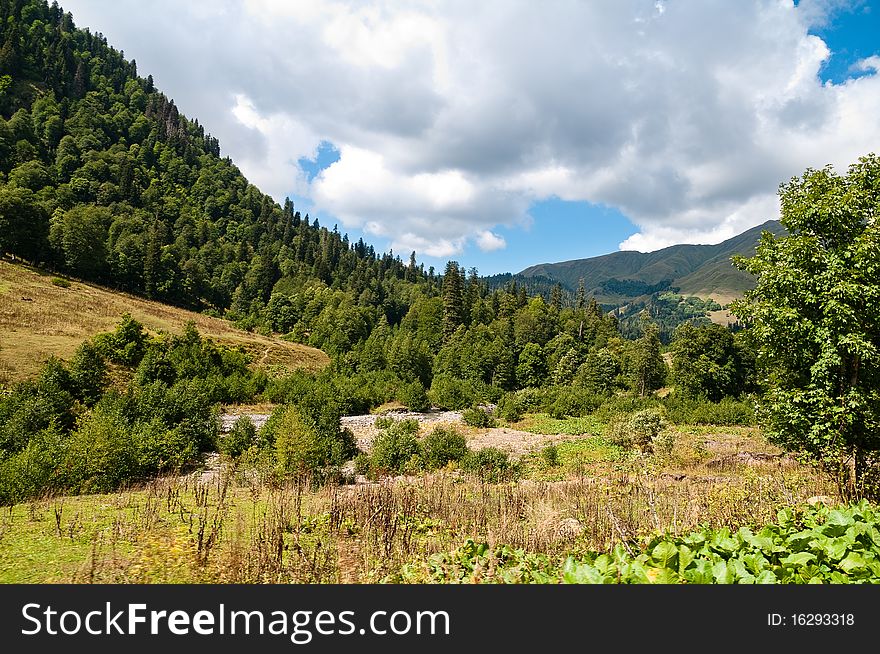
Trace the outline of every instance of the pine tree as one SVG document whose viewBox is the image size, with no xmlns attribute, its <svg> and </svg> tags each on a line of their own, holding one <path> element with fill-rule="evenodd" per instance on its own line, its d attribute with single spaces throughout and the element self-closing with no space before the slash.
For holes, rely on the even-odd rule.
<svg viewBox="0 0 880 654">
<path fill-rule="evenodd" d="M 453 335 L 458 327 L 463 324 L 463 287 L 461 274 L 457 261 L 448 261 L 443 278 L 442 288 L 443 310 L 443 327 L 444 341 Z"/>
</svg>

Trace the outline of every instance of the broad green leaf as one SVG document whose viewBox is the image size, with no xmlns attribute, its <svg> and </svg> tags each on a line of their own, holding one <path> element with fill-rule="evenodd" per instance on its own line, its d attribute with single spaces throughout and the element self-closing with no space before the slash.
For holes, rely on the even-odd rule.
<svg viewBox="0 0 880 654">
<path fill-rule="evenodd" d="M 838 565 L 838 567 L 848 574 L 865 569 L 867 567 L 868 563 L 862 555 L 856 552 L 850 552 Z"/>
<path fill-rule="evenodd" d="M 716 583 L 721 584 L 732 584 L 735 577 L 725 561 L 719 561 L 712 566 L 712 574 Z"/>
<path fill-rule="evenodd" d="M 678 548 L 672 543 L 668 541 L 663 541 L 655 546 L 651 553 L 651 558 L 663 567 L 670 567 L 678 554 Z"/>
<path fill-rule="evenodd" d="M 778 580 L 776 576 L 771 570 L 765 570 L 757 576 L 755 583 L 758 584 L 777 584 Z"/>
<path fill-rule="evenodd" d="M 813 554 L 808 552 L 799 552 L 790 555 L 782 559 L 783 565 L 792 566 L 805 566 L 815 561 L 817 557 Z"/>
</svg>

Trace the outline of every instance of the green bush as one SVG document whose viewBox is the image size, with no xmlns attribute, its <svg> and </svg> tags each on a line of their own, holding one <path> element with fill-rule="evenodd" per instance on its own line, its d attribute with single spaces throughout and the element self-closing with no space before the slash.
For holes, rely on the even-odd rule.
<svg viewBox="0 0 880 654">
<path fill-rule="evenodd" d="M 413 471 L 414 466 L 418 467 L 417 462 L 422 458 L 422 448 L 417 436 L 419 426 L 417 421 L 413 419 L 408 419 L 390 424 L 384 423 L 379 433 L 374 440 L 370 460 L 370 468 L 372 473 L 377 475 L 392 474 L 399 474 L 405 471 Z"/>
<path fill-rule="evenodd" d="M 589 415 L 602 405 L 606 398 L 595 394 L 588 390 L 577 388 L 560 388 L 553 403 L 548 408 L 548 412 L 552 418 L 563 419 L 567 417 L 583 417 Z"/>
<path fill-rule="evenodd" d="M 652 397 L 642 397 L 622 395 L 620 396 L 613 396 L 606 398 L 598 408 L 594 411 L 593 416 L 601 422 L 609 422 L 614 418 L 620 416 L 626 416 L 635 412 L 652 407 L 658 407 L 662 405 L 659 399 Z"/>
<path fill-rule="evenodd" d="M 256 439 L 256 427 L 252 421 L 248 416 L 242 415 L 237 419 L 229 433 L 219 439 L 218 447 L 220 452 L 226 455 L 234 458 L 238 457 L 255 443 Z"/>
<path fill-rule="evenodd" d="M 655 408 L 648 408 L 626 416 L 616 416 L 610 421 L 606 430 L 606 438 L 614 445 L 628 449 L 634 448 L 646 453 L 653 452 L 655 439 L 659 436 L 666 426 L 662 410 Z"/>
<path fill-rule="evenodd" d="M 457 462 L 466 456 L 469 451 L 465 437 L 453 428 L 438 426 L 422 440 L 423 458 L 425 465 L 428 469 L 436 469 L 444 467 L 450 462 Z"/>
<path fill-rule="evenodd" d="M 354 472 L 358 475 L 370 475 L 370 456 L 363 452 L 360 452 L 354 459 Z"/>
<path fill-rule="evenodd" d="M 507 393 L 501 397 L 496 407 L 496 414 L 503 420 L 509 423 L 518 422 L 522 417 L 522 411 L 514 393 Z"/>
<path fill-rule="evenodd" d="M 446 374 L 439 374 L 434 377 L 429 394 L 430 399 L 432 404 L 441 408 L 451 410 L 463 409 L 473 404 L 477 399 L 478 393 L 474 384 L 466 380 L 459 379 Z"/>
<path fill-rule="evenodd" d="M 703 399 L 692 399 L 673 396 L 667 400 L 666 405 L 670 420 L 678 424 L 708 425 L 745 426 L 756 424 L 754 403 L 748 399 L 724 398 L 718 402 L 713 402 Z"/>
<path fill-rule="evenodd" d="M 403 386 L 398 395 L 398 400 L 411 411 L 418 412 L 422 412 L 427 411 L 430 407 L 430 403 L 426 392 L 423 385 L 419 381 L 415 381 Z"/>
<path fill-rule="evenodd" d="M 51 284 L 57 287 L 64 288 L 66 289 L 71 287 L 71 283 L 67 279 L 56 277 L 51 279 Z"/>
<path fill-rule="evenodd" d="M 275 427 L 274 443 L 277 472 L 283 476 L 290 475 L 320 480 L 327 466 L 332 462 L 332 446 L 311 421 L 304 417 L 296 407 L 289 406 L 282 409 L 280 418 Z"/>
<path fill-rule="evenodd" d="M 551 468 L 559 465 L 559 459 L 558 448 L 554 445 L 549 445 L 540 450 L 540 457 L 542 464 L 545 468 Z"/>
<path fill-rule="evenodd" d="M 58 463 L 65 458 L 63 437 L 57 429 L 51 428 L 33 435 L 23 449 L 8 457 L 0 460 L 0 505 L 14 504 L 53 490 L 63 490 L 63 482 L 57 475 Z"/>
<path fill-rule="evenodd" d="M 465 424 L 473 427 L 482 428 L 491 428 L 496 426 L 496 422 L 490 411 L 482 407 L 476 406 L 466 409 L 462 413 L 462 419 Z"/>
<path fill-rule="evenodd" d="M 485 482 L 496 483 L 516 480 L 520 473 L 519 465 L 511 461 L 507 453 L 495 448 L 490 447 L 470 452 L 462 458 L 461 463 L 462 470 L 478 477 Z"/>
</svg>

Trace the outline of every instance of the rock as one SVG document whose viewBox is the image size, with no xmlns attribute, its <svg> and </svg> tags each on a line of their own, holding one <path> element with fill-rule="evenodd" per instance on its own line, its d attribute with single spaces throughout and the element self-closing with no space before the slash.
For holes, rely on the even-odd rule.
<svg viewBox="0 0 880 654">
<path fill-rule="evenodd" d="M 584 525 L 576 519 L 572 518 L 566 518 L 558 523 L 556 527 L 556 531 L 559 536 L 563 538 L 574 538 L 581 535 L 585 529 Z"/>
</svg>

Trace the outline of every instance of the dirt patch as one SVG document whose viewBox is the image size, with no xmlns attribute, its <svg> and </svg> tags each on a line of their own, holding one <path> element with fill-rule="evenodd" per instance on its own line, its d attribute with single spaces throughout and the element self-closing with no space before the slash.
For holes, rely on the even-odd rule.
<svg viewBox="0 0 880 654">
<path fill-rule="evenodd" d="M 490 447 L 498 448 L 514 456 L 519 456 L 548 445 L 583 437 L 561 434 L 550 435 L 527 432 L 506 427 L 486 428 L 479 429 L 466 426 L 462 421 L 461 411 L 430 410 L 426 412 L 396 411 L 384 414 L 397 420 L 414 419 L 420 423 L 420 435 L 424 436 L 436 427 L 443 425 L 456 428 L 466 436 L 469 447 L 474 450 Z M 340 421 L 341 427 L 351 430 L 355 437 L 358 446 L 362 451 L 369 452 L 375 439 L 379 432 L 375 425 L 377 415 L 365 414 L 363 415 L 343 416 Z M 249 412 L 243 407 L 220 415 L 220 430 L 222 434 L 228 433 L 240 416 L 247 416 L 258 429 L 268 420 L 270 413 L 260 412 Z"/>
</svg>

